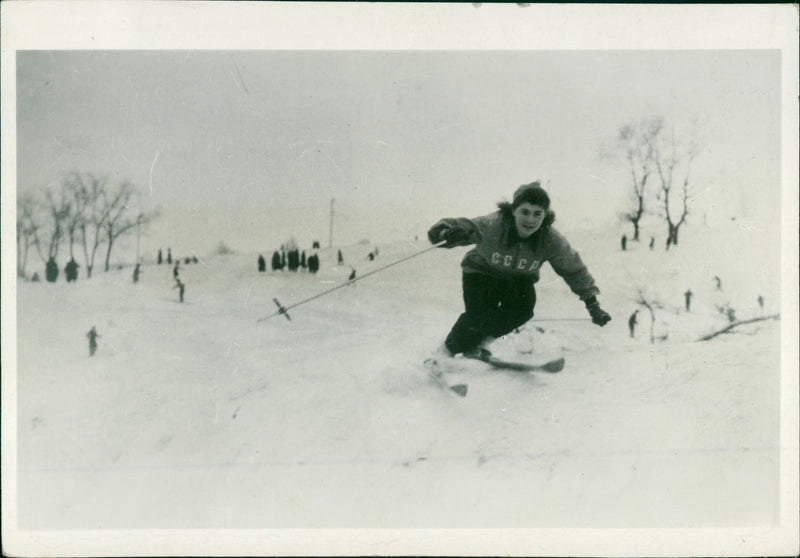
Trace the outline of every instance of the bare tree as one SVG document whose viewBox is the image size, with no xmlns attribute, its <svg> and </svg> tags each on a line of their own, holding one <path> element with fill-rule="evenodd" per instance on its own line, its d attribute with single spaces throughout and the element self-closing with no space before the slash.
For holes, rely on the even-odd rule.
<svg viewBox="0 0 800 558">
<path fill-rule="evenodd" d="M 49 188 L 44 191 L 45 203 L 45 207 L 50 218 L 48 234 L 47 256 L 40 252 L 42 259 L 46 261 L 51 259 L 55 259 L 58 254 L 64 233 L 65 225 L 72 212 L 72 204 L 67 190 L 63 184 L 55 193 L 53 189 Z"/>
<path fill-rule="evenodd" d="M 685 145 L 680 145 L 673 129 L 668 135 L 662 134 L 654 139 L 655 163 L 661 187 L 661 191 L 659 195 L 668 229 L 667 248 L 678 243 L 680 227 L 685 223 L 689 212 L 689 201 L 691 196 L 690 181 L 692 165 L 699 152 L 696 130 L 692 130 Z"/>
<path fill-rule="evenodd" d="M 106 245 L 105 268 L 106 273 L 110 267 L 110 258 L 115 241 L 121 236 L 130 232 L 135 228 L 148 224 L 156 214 L 146 214 L 139 211 L 133 218 L 130 214 L 131 204 L 136 194 L 136 188 L 132 182 L 125 180 L 114 189 L 106 189 L 102 197 L 104 209 L 106 215 L 104 225 Z"/>
<path fill-rule="evenodd" d="M 640 289 L 637 301 L 641 306 L 645 307 L 648 311 L 651 319 L 650 324 L 650 341 L 652 345 L 655 341 L 654 332 L 654 327 L 656 319 L 655 314 L 655 308 L 654 310 L 655 303 L 648 300 Z"/>
<path fill-rule="evenodd" d="M 69 248 L 70 259 L 74 259 L 74 246 L 77 239 L 77 233 L 81 231 L 82 224 L 86 218 L 86 197 L 84 192 L 85 186 L 83 177 L 76 171 L 72 171 L 63 178 L 63 188 L 71 202 L 72 210 L 65 223 L 66 232 Z"/>
<path fill-rule="evenodd" d="M 78 225 L 80 230 L 86 268 L 87 278 L 91 278 L 97 251 L 102 241 L 102 236 L 106 215 L 102 202 L 102 198 L 106 185 L 105 178 L 95 176 L 87 172 L 81 179 L 79 190 L 84 217 Z"/>
<path fill-rule="evenodd" d="M 646 211 L 646 197 L 648 181 L 654 169 L 655 161 L 655 140 L 660 135 L 663 128 L 663 120 L 657 116 L 626 124 L 619 129 L 614 147 L 604 153 L 604 157 L 611 159 L 621 154 L 625 161 L 630 177 L 630 206 L 620 214 L 622 220 L 630 222 L 634 227 L 633 240 L 639 241 L 640 222 Z"/>
<path fill-rule="evenodd" d="M 17 239 L 17 275 L 20 277 L 27 277 L 26 268 L 30 250 L 31 247 L 36 247 L 41 255 L 41 249 L 39 239 L 39 230 L 41 226 L 41 221 L 37 213 L 41 203 L 36 198 L 33 193 L 28 192 L 20 195 L 17 199 L 17 219 L 16 223 Z"/>
</svg>

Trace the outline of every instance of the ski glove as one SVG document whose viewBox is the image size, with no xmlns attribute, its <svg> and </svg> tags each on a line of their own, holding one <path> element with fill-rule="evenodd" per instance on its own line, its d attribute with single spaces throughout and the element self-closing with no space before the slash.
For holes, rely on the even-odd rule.
<svg viewBox="0 0 800 558">
<path fill-rule="evenodd" d="M 452 248 L 457 246 L 461 246 L 469 244 L 469 232 L 460 227 L 451 225 L 445 222 L 439 222 L 428 231 L 428 236 L 431 243 L 436 244 L 442 241 L 448 241 L 442 246 L 445 248 Z"/>
<path fill-rule="evenodd" d="M 600 307 L 600 304 L 594 296 L 584 302 L 591 316 L 593 323 L 602 327 L 611 321 L 611 316 Z"/>
</svg>

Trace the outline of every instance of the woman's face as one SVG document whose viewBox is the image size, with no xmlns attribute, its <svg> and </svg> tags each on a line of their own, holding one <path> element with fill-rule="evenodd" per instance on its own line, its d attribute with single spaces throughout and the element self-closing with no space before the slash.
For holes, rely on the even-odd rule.
<svg viewBox="0 0 800 558">
<path fill-rule="evenodd" d="M 536 232 L 540 227 L 546 215 L 546 210 L 540 206 L 526 202 L 522 202 L 517 208 L 513 210 L 513 214 L 517 231 L 520 238 L 526 239 Z"/>
</svg>

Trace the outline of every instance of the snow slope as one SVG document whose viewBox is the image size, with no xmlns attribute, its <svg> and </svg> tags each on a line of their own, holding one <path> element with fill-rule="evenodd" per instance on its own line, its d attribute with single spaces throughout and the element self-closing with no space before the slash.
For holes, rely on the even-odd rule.
<svg viewBox="0 0 800 558">
<path fill-rule="evenodd" d="M 771 232 L 733 225 L 712 230 L 686 230 L 680 246 L 668 252 L 630 242 L 628 252 L 619 251 L 618 231 L 588 232 L 562 230 L 580 252 L 602 289 L 601 301 L 615 319 L 603 329 L 592 325 L 580 302 L 547 265 L 539 285 L 535 320 L 492 347 L 499 356 L 539 361 L 563 353 L 568 365 L 559 375 L 489 372 L 482 363 L 461 361 L 451 380 L 469 382 L 469 395 L 463 399 L 435 386 L 420 363 L 441 341 L 461 309 L 459 261 L 465 250 L 433 250 L 289 311 L 293 321 L 280 316 L 257 323 L 275 310 L 273 296 L 288 305 L 342 283 L 354 267 L 360 276 L 428 247 L 423 241 L 382 244 L 375 262 L 365 258 L 373 245 L 342 246 L 346 265 L 336 266 L 335 250 L 320 249 L 320 273 L 256 272 L 257 253 L 205 255 L 197 265 L 181 265 L 187 300 L 179 304 L 170 266 L 145 262 L 139 284 L 132 284 L 130 267 L 71 283 L 18 283 L 18 523 L 22 530 L 269 528 L 585 528 L 774 527 L 778 523 L 780 478 L 780 320 L 760 321 L 703 343 L 695 340 L 728 324 L 715 307 L 724 302 L 735 307 L 739 319 L 779 313 L 779 246 Z M 658 304 L 654 333 L 667 339 L 649 343 L 649 315 L 641 310 L 635 338 L 629 337 L 627 323 L 639 291 Z M 94 325 L 100 335 L 98 353 L 89 359 L 86 332 Z M 695 293 L 691 313 L 683 309 L 683 292 L 689 287 Z M 724 291 L 714 290 L 714 275 L 722 277 Z M 755 302 L 759 294 L 767 301 L 763 311 Z"/>
</svg>

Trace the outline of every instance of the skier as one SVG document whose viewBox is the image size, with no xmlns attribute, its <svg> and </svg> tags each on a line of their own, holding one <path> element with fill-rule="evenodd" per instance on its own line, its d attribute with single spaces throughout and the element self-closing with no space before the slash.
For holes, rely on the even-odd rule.
<svg viewBox="0 0 800 558">
<path fill-rule="evenodd" d="M 160 248 L 158 251 L 157 260 L 157 264 L 160 265 L 162 264 L 163 260 L 162 250 Z"/>
<path fill-rule="evenodd" d="M 638 310 L 636 310 L 629 318 L 628 322 L 630 333 L 630 337 L 634 339 L 634 336 L 635 328 L 637 324 L 637 320 Z"/>
<path fill-rule="evenodd" d="M 170 264 L 172 263 L 172 259 L 171 248 L 168 248 L 167 253 L 167 263 Z"/>
<path fill-rule="evenodd" d="M 649 249 L 652 250 L 653 250 L 655 242 L 655 238 L 653 237 L 652 236 L 649 245 Z"/>
<path fill-rule="evenodd" d="M 181 282 L 179 278 L 176 277 L 176 285 L 172 288 L 178 288 L 179 290 L 179 294 L 180 302 L 183 303 L 184 299 L 185 284 Z"/>
<path fill-rule="evenodd" d="M 90 356 L 93 356 L 97 348 L 97 343 L 96 339 L 100 337 L 96 330 L 94 325 L 86 335 L 89 340 L 89 346 Z"/>
<path fill-rule="evenodd" d="M 177 281 L 179 273 L 179 267 L 180 263 L 177 259 L 173 270 L 173 276 Z"/>
<path fill-rule="evenodd" d="M 764 300 L 763 296 L 759 295 L 757 299 L 760 308 L 763 312 L 764 304 Z"/>
<path fill-rule="evenodd" d="M 621 247 L 622 251 L 626 251 L 627 243 L 627 237 L 624 233 L 621 238 Z"/>
<path fill-rule="evenodd" d="M 692 291 L 689 289 L 684 293 L 685 299 L 685 303 L 686 311 L 689 312 L 690 310 L 691 299 L 693 295 Z"/>
<path fill-rule="evenodd" d="M 555 271 L 584 302 L 595 324 L 603 327 L 612 317 L 601 308 L 596 296 L 600 291 L 578 254 L 552 225 L 555 219 L 548 195 L 538 181 L 520 186 L 514 193 L 512 202 L 499 203 L 497 212 L 472 219 L 462 218 L 445 218 L 433 225 L 428 232 L 429 240 L 435 244 L 445 240 L 444 248 L 476 244 L 462 259 L 462 284 L 465 309 L 454 324 L 443 345 L 437 352 L 439 356 L 453 356 L 463 352 L 465 357 L 486 359 L 491 356 L 488 346 L 493 340 L 513 331 L 532 317 L 536 299 L 534 284 L 538 281 L 541 266 L 548 261 Z"/>
<path fill-rule="evenodd" d="M 258 260 L 258 271 L 261 272 L 265 272 L 266 268 L 266 262 L 263 256 L 264 255 L 259 255 Z"/>
<path fill-rule="evenodd" d="M 722 283 L 720 278 L 718 277 L 720 276 L 715 276 L 714 279 L 717 291 L 722 291 Z"/>
<path fill-rule="evenodd" d="M 134 283 L 138 283 L 140 272 L 140 264 L 137 263 L 134 269 L 133 274 L 133 281 Z"/>
<path fill-rule="evenodd" d="M 339 265 L 343 265 L 344 261 L 343 259 L 343 255 L 341 249 L 339 249 L 338 252 L 338 257 L 337 264 Z"/>
</svg>

